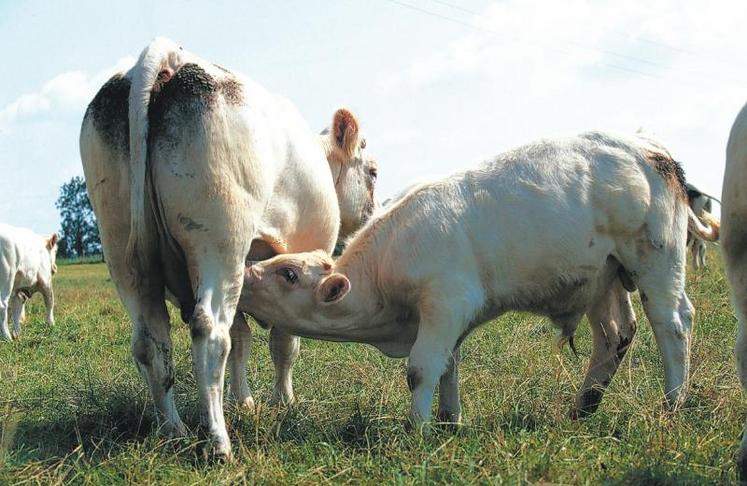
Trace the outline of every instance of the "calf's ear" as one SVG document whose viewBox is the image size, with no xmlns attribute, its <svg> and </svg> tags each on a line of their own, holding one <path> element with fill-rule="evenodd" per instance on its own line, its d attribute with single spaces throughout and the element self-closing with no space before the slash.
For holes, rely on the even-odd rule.
<svg viewBox="0 0 747 486">
<path fill-rule="evenodd" d="M 318 302 L 323 305 L 333 304 L 340 301 L 347 295 L 351 288 L 351 283 L 347 277 L 338 273 L 333 273 L 322 281 L 316 291 L 316 297 Z"/>
<path fill-rule="evenodd" d="M 342 150 L 348 157 L 352 157 L 355 153 L 356 146 L 359 144 L 359 124 L 354 114 L 346 108 L 340 108 L 334 114 L 332 126 L 332 130 L 330 135 L 335 146 Z"/>
<path fill-rule="evenodd" d="M 58 242 L 58 235 L 54 232 L 49 239 L 47 241 L 47 249 L 51 250 Z"/>
</svg>

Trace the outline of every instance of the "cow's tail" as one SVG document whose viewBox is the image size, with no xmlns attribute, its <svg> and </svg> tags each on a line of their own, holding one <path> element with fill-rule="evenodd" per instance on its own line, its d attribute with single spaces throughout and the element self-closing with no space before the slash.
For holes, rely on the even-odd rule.
<svg viewBox="0 0 747 486">
<path fill-rule="evenodd" d="M 718 219 L 710 213 L 704 211 L 700 219 L 688 205 L 688 230 L 700 239 L 713 242 L 719 240 L 720 224 Z"/>
<path fill-rule="evenodd" d="M 169 80 L 182 64 L 183 54 L 180 47 L 168 39 L 156 38 L 143 50 L 136 64 L 131 71 L 131 86 L 129 96 L 130 174 L 130 203 L 131 223 L 126 255 L 128 265 L 134 270 L 143 270 L 139 255 L 142 250 L 146 232 L 145 193 L 147 165 L 148 109 L 152 94 L 158 91 Z"/>
</svg>

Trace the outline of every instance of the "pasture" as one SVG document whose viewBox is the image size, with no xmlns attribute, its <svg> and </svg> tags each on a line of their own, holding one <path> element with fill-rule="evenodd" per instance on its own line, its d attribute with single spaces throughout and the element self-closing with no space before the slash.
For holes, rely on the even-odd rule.
<svg viewBox="0 0 747 486">
<path fill-rule="evenodd" d="M 154 406 L 130 356 L 130 323 L 102 264 L 61 265 L 55 280 L 57 326 L 50 330 L 43 322 L 43 300 L 37 296 L 27 306 L 28 317 L 20 342 L 0 343 L 0 417 L 2 424 L 0 483 L 97 483 L 334 483 L 435 484 L 442 483 L 677 484 L 734 483 L 733 457 L 745 414 L 745 403 L 737 380 L 732 351 L 737 330 L 717 249 L 710 247 L 708 269 L 688 276 L 688 292 L 696 308 L 690 393 L 684 409 L 672 415 L 662 408 L 663 373 L 651 330 L 635 296 L 640 331 L 595 416 L 575 423 L 566 417 L 576 389 L 580 384 L 592 345 L 587 322 L 580 324 L 576 342 L 581 358 L 576 358 L 566 347 L 560 359 L 550 351 L 554 332 L 539 316 L 511 313 L 478 330 L 464 342 L 461 381 L 464 423 L 455 434 L 437 429 L 428 438 L 406 432 L 403 425 L 411 399 L 405 382 L 405 360 L 390 360 L 368 346 L 304 340 L 294 376 L 297 404 L 287 409 L 266 406 L 271 389 L 273 369 L 267 348 L 268 333 L 255 325 L 248 374 L 259 409 L 248 416 L 226 403 L 226 418 L 236 460 L 229 465 L 215 464 L 202 460 L 197 432 L 197 395 L 191 368 L 188 328 L 172 313 L 175 352 L 177 405 L 192 433 L 188 439 L 167 441 L 157 436 Z"/>
</svg>

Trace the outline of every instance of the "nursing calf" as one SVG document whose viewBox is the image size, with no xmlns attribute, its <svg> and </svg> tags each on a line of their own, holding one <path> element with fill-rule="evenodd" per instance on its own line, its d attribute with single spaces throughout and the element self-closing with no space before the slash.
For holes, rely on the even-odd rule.
<svg viewBox="0 0 747 486">
<path fill-rule="evenodd" d="M 8 341 L 19 337 L 21 330 L 20 324 L 23 319 L 25 301 L 38 291 L 42 293 L 47 310 L 47 321 L 50 326 L 54 324 L 53 308 L 54 300 L 52 285 L 52 276 L 56 271 L 56 257 L 58 236 L 54 234 L 50 237 L 40 236 L 26 229 L 18 228 L 5 224 L 0 224 L 0 330 L 2 339 Z M 8 327 L 9 310 L 13 318 L 14 330 L 13 336 Z"/>
<path fill-rule="evenodd" d="M 302 336 L 337 341 L 370 343 L 391 357 L 409 357 L 407 379 L 412 395 L 410 419 L 417 427 L 430 419 L 433 393 L 439 384 L 439 420 L 459 421 L 458 369 L 460 343 L 479 325 L 514 309 L 548 316 L 565 338 L 571 338 L 584 313 L 589 317 L 593 336 L 593 351 L 586 376 L 571 414 L 578 416 L 594 411 L 634 337 L 636 324 L 627 289 L 638 288 L 664 364 L 666 398 L 673 408 L 682 402 L 688 381 L 693 308 L 685 292 L 686 233 L 688 228 L 706 240 L 716 237 L 716 228 L 703 226 L 687 205 L 683 171 L 663 147 L 648 139 L 619 137 L 603 133 L 586 133 L 574 138 L 542 141 L 507 152 L 479 167 L 433 183 L 417 186 L 376 215 L 352 240 L 336 263 L 323 252 L 279 256 L 248 268 L 239 309 L 249 309 L 258 319 Z"/>
</svg>

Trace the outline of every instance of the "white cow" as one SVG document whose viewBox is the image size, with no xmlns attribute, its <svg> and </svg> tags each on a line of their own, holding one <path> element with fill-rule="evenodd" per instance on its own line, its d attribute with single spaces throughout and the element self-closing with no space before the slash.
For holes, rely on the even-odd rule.
<svg viewBox="0 0 747 486">
<path fill-rule="evenodd" d="M 747 182 L 747 105 L 745 105 L 737 116 L 730 133 L 726 153 L 726 164 L 722 192 L 722 213 L 721 246 L 725 261 L 727 275 L 732 291 L 732 299 L 739 322 L 737 336 L 735 353 L 739 377 L 743 388 L 747 391 L 747 192 L 744 187 Z M 747 424 L 742 439 L 737 468 L 742 484 L 747 484 Z"/>
<path fill-rule="evenodd" d="M 259 319 L 298 335 L 329 340 L 367 342 L 392 357 L 409 356 L 407 379 L 412 395 L 410 419 L 417 427 L 430 419 L 433 391 L 439 383 L 439 419 L 450 422 L 460 421 L 457 366 L 461 341 L 478 326 L 510 310 L 530 311 L 550 317 L 566 339 L 572 337 L 584 313 L 592 324 L 593 350 L 586 378 L 577 397 L 573 417 L 594 411 L 629 346 L 636 330 L 635 317 L 623 281 L 638 287 L 664 363 L 666 397 L 673 408 L 681 403 L 687 385 L 693 308 L 685 292 L 686 233 L 689 227 L 705 240 L 715 237 L 715 228 L 705 227 L 688 208 L 682 170 L 663 147 L 652 141 L 593 132 L 567 139 L 541 141 L 503 154 L 479 168 L 415 188 L 377 215 L 352 239 L 336 264 L 322 251 L 275 257 L 247 268 L 244 292 L 239 307 L 248 309 Z"/>
<path fill-rule="evenodd" d="M 24 309 L 25 301 L 38 291 L 42 293 L 47 311 L 46 319 L 49 325 L 54 325 L 54 297 L 52 287 L 52 275 L 57 272 L 56 259 L 58 236 L 54 234 L 48 237 L 38 235 L 29 230 L 0 223 L 0 315 L 2 339 L 9 341 L 20 336 L 21 330 L 20 325 L 24 318 Z M 8 327 L 8 310 L 12 315 L 14 330 L 13 336 Z"/>
<path fill-rule="evenodd" d="M 227 360 L 230 367 L 230 390 L 239 403 L 251 409 L 254 403 L 245 377 L 251 334 L 243 315 L 235 310 L 243 280 L 245 261 L 264 259 L 279 253 L 333 248 L 342 221 L 351 232 L 369 216 L 374 206 L 375 163 L 366 155 L 357 120 L 348 110 L 337 110 L 330 133 L 321 137 L 313 133 L 287 99 L 269 93 L 255 83 L 201 59 L 165 39 L 157 39 L 144 50 L 135 66 L 128 73 L 115 75 L 102 88 L 88 107 L 81 129 L 80 148 L 90 199 L 98 220 L 104 252 L 112 278 L 134 324 L 132 348 L 136 363 L 147 381 L 158 410 L 165 416 L 164 433 L 179 436 L 186 431 L 174 404 L 172 350 L 165 296 L 176 302 L 192 332 L 193 366 L 199 389 L 202 415 L 216 456 L 230 460 L 231 449 L 223 418 L 223 377 Z M 292 401 L 291 366 L 298 352 L 298 339 L 276 328 L 271 331 L 270 345 L 276 369 L 274 401 Z"/>
</svg>

